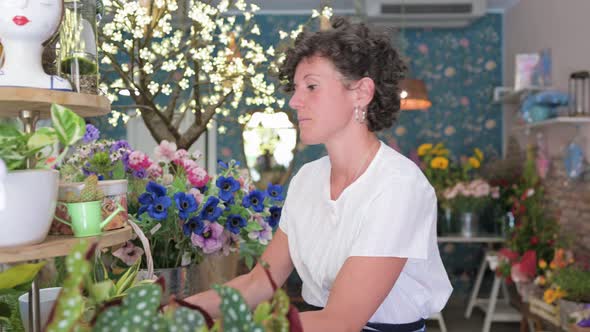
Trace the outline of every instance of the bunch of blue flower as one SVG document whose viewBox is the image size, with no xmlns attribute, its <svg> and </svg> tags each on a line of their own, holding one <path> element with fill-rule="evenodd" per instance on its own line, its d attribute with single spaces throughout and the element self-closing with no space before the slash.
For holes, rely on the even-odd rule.
<svg viewBox="0 0 590 332">
<path fill-rule="evenodd" d="M 227 163 L 219 162 L 220 174 L 215 177 L 209 177 L 207 184 L 201 187 L 195 187 L 188 179 L 182 167 L 176 168 L 172 182 L 167 184 L 149 180 L 144 191 L 138 198 L 139 207 L 136 216 L 138 223 L 150 241 L 155 267 L 160 268 L 176 267 L 200 262 L 204 255 L 221 253 L 225 255 L 238 250 L 250 267 L 272 238 L 280 220 L 284 198 L 283 189 L 280 185 L 269 184 L 265 190 L 260 190 L 251 185 L 246 169 L 240 169 L 237 162 L 231 161 Z"/>
</svg>

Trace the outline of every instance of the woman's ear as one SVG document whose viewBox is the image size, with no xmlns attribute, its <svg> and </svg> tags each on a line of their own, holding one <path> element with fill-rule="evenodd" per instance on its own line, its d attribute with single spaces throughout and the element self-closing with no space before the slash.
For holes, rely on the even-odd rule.
<svg viewBox="0 0 590 332">
<path fill-rule="evenodd" d="M 372 100 L 375 92 L 375 83 L 370 77 L 364 77 L 357 81 L 355 90 L 356 94 L 356 104 L 363 108 L 366 108 Z"/>
</svg>

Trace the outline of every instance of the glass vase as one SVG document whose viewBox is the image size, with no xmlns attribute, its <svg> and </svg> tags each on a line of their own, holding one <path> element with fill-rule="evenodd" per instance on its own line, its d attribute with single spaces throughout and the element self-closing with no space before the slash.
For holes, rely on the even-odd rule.
<svg viewBox="0 0 590 332">
<path fill-rule="evenodd" d="M 59 41 L 60 45 L 59 70 L 59 75 L 69 79 L 75 92 L 93 94 L 98 94 L 98 82 L 99 76 L 98 69 L 97 46 L 97 34 L 96 19 L 97 15 L 96 0 L 64 0 L 64 15 L 62 24 L 60 28 L 60 36 Z"/>
<path fill-rule="evenodd" d="M 470 211 L 460 212 L 460 215 L 461 235 L 465 237 L 472 237 L 476 235 L 478 231 L 478 216 L 476 212 Z"/>
</svg>

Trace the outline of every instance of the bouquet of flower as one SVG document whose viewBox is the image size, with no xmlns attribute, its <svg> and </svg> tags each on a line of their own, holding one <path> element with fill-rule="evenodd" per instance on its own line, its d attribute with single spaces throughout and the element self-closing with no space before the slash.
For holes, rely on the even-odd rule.
<svg viewBox="0 0 590 332">
<path fill-rule="evenodd" d="M 491 187 L 488 182 L 482 179 L 476 179 L 469 182 L 459 182 L 453 186 L 444 190 L 443 195 L 444 199 L 448 201 L 453 206 L 454 210 L 464 212 L 479 211 L 488 203 L 490 198 L 499 198 L 499 187 Z"/>
<path fill-rule="evenodd" d="M 441 192 L 443 188 L 447 187 L 453 183 L 451 167 L 449 160 L 450 151 L 446 149 L 443 143 L 438 143 L 435 145 L 428 143 L 426 143 L 419 146 L 417 152 L 420 162 L 420 166 L 431 184 L 436 189 L 437 193 Z"/>
<path fill-rule="evenodd" d="M 99 180 L 114 180 L 125 179 L 133 170 L 129 168 L 128 161 L 129 156 L 132 152 L 131 146 L 124 140 L 115 141 L 104 139 L 99 139 L 100 133 L 98 129 L 91 124 L 86 124 L 86 132 L 81 143 L 77 145 L 64 162 L 60 169 L 61 178 L 66 182 L 79 182 L 84 180 L 88 176 L 94 174 L 98 176 Z"/>
<path fill-rule="evenodd" d="M 211 177 L 197 162 L 200 157 L 200 153 L 190 154 L 184 149 L 176 150 L 175 144 L 164 141 L 155 150 L 157 162 L 152 162 L 143 152 L 135 151 L 130 154 L 128 164 L 138 174 L 146 176 L 136 179 L 133 189 L 143 188 L 137 199 L 137 222 L 144 232 L 150 242 L 154 263 L 157 268 L 178 267 L 200 262 L 204 255 L 221 253 L 225 255 L 238 250 L 245 259 L 247 265 L 252 266 L 255 257 L 259 256 L 272 237 L 280 219 L 283 200 L 282 186 L 269 184 L 265 191 L 258 190 L 251 185 L 246 169 L 239 169 L 239 163 L 232 161 L 228 163 L 218 162 L 222 172 L 217 176 Z M 141 187 L 136 183 L 141 183 L 146 186 Z"/>
</svg>

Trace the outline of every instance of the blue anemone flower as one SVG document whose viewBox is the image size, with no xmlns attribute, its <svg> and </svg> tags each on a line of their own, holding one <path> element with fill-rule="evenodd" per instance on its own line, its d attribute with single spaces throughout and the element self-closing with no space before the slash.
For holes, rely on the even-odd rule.
<svg viewBox="0 0 590 332">
<path fill-rule="evenodd" d="M 150 181 L 146 187 L 147 192 L 140 195 L 138 199 L 140 204 L 140 207 L 138 211 L 138 216 L 147 211 L 149 216 L 157 220 L 162 220 L 166 218 L 168 214 L 168 209 L 172 203 L 170 197 L 166 196 L 166 188 L 152 181 Z"/>
<path fill-rule="evenodd" d="M 245 208 L 249 208 L 252 207 L 252 209 L 256 212 L 262 212 L 264 208 L 264 202 L 265 194 L 262 192 L 258 190 L 253 190 L 247 195 L 243 198 L 242 204 Z"/>
<path fill-rule="evenodd" d="M 266 218 L 266 220 L 270 226 L 274 229 L 279 223 L 281 217 L 282 207 L 272 206 L 269 210 L 270 214 L 271 215 Z"/>
<path fill-rule="evenodd" d="M 227 177 L 221 176 L 216 180 L 216 185 L 219 189 L 220 187 L 219 198 L 226 202 L 230 201 L 233 197 L 234 193 L 239 190 L 240 186 L 239 182 L 232 177 Z"/>
<path fill-rule="evenodd" d="M 283 189 L 281 185 L 274 185 L 270 183 L 269 182 L 266 192 L 268 196 L 272 199 L 276 201 L 283 201 L 284 199 L 283 194 L 282 196 L 283 190 Z"/>
<path fill-rule="evenodd" d="M 203 233 L 204 228 L 204 224 L 202 220 L 197 216 L 195 216 L 191 218 L 183 225 L 183 232 L 185 236 L 190 237 L 192 233 L 199 235 Z"/>
<path fill-rule="evenodd" d="M 203 220 L 207 220 L 212 222 L 217 220 L 222 213 L 222 208 L 218 207 L 219 199 L 213 196 L 210 196 L 205 204 L 202 209 L 200 216 Z"/>
<path fill-rule="evenodd" d="M 235 234 L 239 234 L 241 229 L 247 225 L 247 220 L 240 215 L 236 214 L 232 214 L 227 217 L 226 226 L 226 228 L 231 232 Z"/>
<path fill-rule="evenodd" d="M 184 220 L 188 218 L 189 214 L 197 210 L 198 205 L 193 195 L 182 192 L 179 192 L 174 195 L 174 199 L 176 203 L 179 213 L 180 218 Z"/>
</svg>

